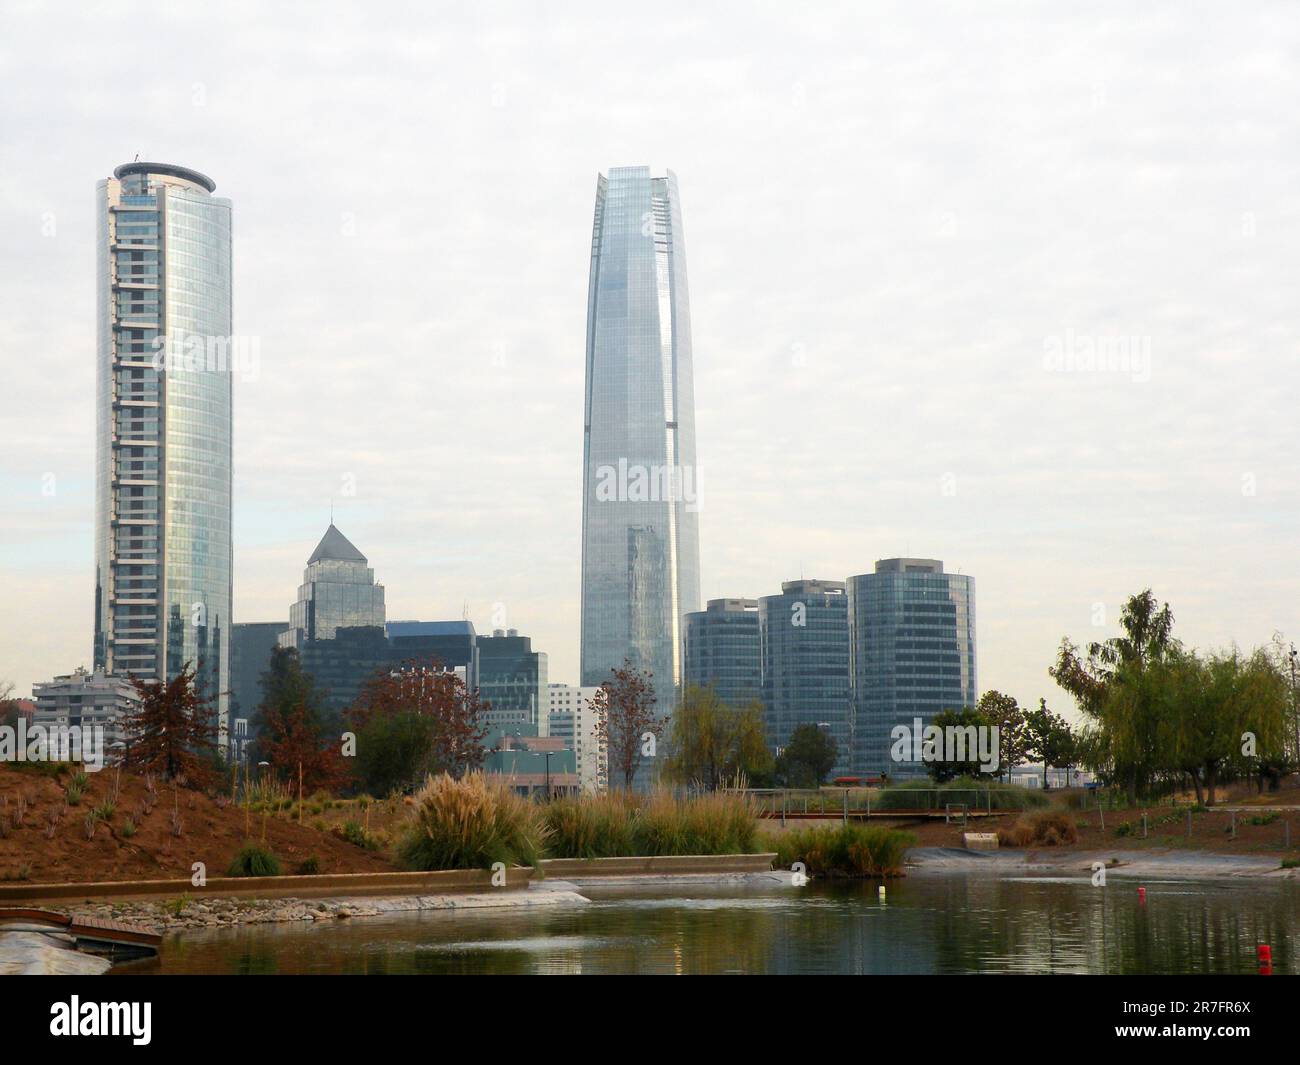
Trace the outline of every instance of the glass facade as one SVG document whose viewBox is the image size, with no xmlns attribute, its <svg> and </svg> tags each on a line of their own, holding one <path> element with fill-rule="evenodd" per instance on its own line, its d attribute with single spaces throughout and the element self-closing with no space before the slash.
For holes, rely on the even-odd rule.
<svg viewBox="0 0 1300 1065">
<path fill-rule="evenodd" d="M 837 745 L 838 758 L 831 776 L 845 775 L 851 770 L 853 722 L 850 691 L 848 613 L 844 582 L 811 579 L 785 582 L 780 595 L 761 597 L 759 606 L 763 694 L 768 744 L 775 749 L 784 748 L 796 726 L 811 723 L 827 732 Z"/>
<path fill-rule="evenodd" d="M 319 640 L 332 640 L 340 628 L 378 627 L 382 637 L 385 618 L 384 585 L 375 583 L 373 569 L 369 568 L 366 557 L 331 523 L 322 539 L 309 559 L 297 600 L 291 607 L 289 629 L 279 637 L 280 646 L 301 649 L 306 643 Z"/>
<path fill-rule="evenodd" d="M 709 600 L 706 610 L 691 613 L 686 616 L 685 684 L 704 686 L 712 684 L 717 695 L 725 703 L 738 707 L 762 697 L 760 625 L 757 601 L 741 599 Z"/>
<path fill-rule="evenodd" d="M 228 712 L 232 594 L 231 497 L 231 372 L 207 357 L 216 345 L 225 350 L 231 338 L 231 204 L 212 195 L 215 184 L 195 171 L 166 164 L 134 163 L 116 168 L 113 178 L 98 182 L 95 606 L 94 664 L 98 670 L 167 680 L 188 663 L 215 707 L 223 745 Z M 189 358 L 169 358 L 176 351 L 192 353 Z"/>
<path fill-rule="evenodd" d="M 548 659 L 545 653 L 532 650 L 530 637 L 520 636 L 512 630 L 508 632 L 497 630 L 489 637 L 479 636 L 476 641 L 476 681 L 480 697 L 492 703 L 486 721 L 492 734 L 519 732 L 523 735 L 547 736 L 548 730 L 549 694 L 548 687 Z"/>
<path fill-rule="evenodd" d="M 918 717 L 925 726 L 938 712 L 974 706 L 978 698 L 976 675 L 974 579 L 968 576 L 944 573 L 941 560 L 900 558 L 878 561 L 874 573 L 851 577 L 848 583 L 851 663 L 854 689 L 856 771 L 863 773 L 887 772 L 893 778 L 924 776 L 924 764 L 892 761 L 890 730 L 901 723 L 911 729 Z"/>
<path fill-rule="evenodd" d="M 699 607 L 698 470 L 696 463 L 690 315 L 679 195 L 675 176 L 652 177 L 647 167 L 614 168 L 598 179 L 591 249 L 585 377 L 581 638 L 581 684 L 598 685 L 627 658 L 637 668 L 653 671 L 660 713 L 670 712 L 682 674 L 683 617 Z"/>
</svg>

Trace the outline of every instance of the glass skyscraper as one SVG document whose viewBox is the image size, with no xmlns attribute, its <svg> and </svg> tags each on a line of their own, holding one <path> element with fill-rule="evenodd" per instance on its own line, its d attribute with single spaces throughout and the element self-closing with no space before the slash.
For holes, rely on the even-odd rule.
<svg viewBox="0 0 1300 1065">
<path fill-rule="evenodd" d="M 683 674 L 683 618 L 699 608 L 698 473 L 696 458 L 690 318 L 680 200 L 675 176 L 653 177 L 647 167 L 627 167 L 598 178 L 591 247 L 585 375 L 580 684 L 599 685 L 625 660 L 653 672 L 659 713 L 668 715 Z"/>
<path fill-rule="evenodd" d="M 837 757 L 831 776 L 847 775 L 851 767 L 853 751 L 852 734 L 853 724 L 849 678 L 849 640 L 845 584 L 841 581 L 803 579 L 782 583 L 782 594 L 761 597 L 759 608 L 765 722 L 769 747 L 784 748 L 797 725 L 812 724 L 826 732 L 836 743 Z"/>
<path fill-rule="evenodd" d="M 708 601 L 706 610 L 689 613 L 686 620 L 685 685 L 712 686 L 719 699 L 732 707 L 740 707 L 762 697 L 760 627 L 757 601 L 744 599 L 717 599 Z"/>
<path fill-rule="evenodd" d="M 199 684 L 216 709 L 222 744 L 227 720 L 232 599 L 231 532 L 231 203 L 213 196 L 215 183 L 197 171 L 167 164 L 135 162 L 121 166 L 97 185 L 97 262 L 95 624 L 93 658 L 96 669 L 160 680 L 172 678 L 186 663 L 195 668 Z"/>
<path fill-rule="evenodd" d="M 301 650 L 307 643 L 334 639 L 339 629 L 375 628 L 382 639 L 386 620 L 383 584 L 375 583 L 374 574 L 363 554 L 331 523 L 309 559 L 297 601 L 290 606 L 290 626 L 279 638 L 279 646 Z"/>
<path fill-rule="evenodd" d="M 941 560 L 896 558 L 876 562 L 875 572 L 852 577 L 848 583 L 851 665 L 854 692 L 856 769 L 863 773 L 886 772 L 895 777 L 924 776 L 925 765 L 914 762 L 895 763 L 891 757 L 891 730 L 898 724 L 914 729 L 918 717 L 924 727 L 937 713 L 974 706 L 978 698 L 976 679 L 974 579 L 968 576 L 945 573 Z"/>
</svg>

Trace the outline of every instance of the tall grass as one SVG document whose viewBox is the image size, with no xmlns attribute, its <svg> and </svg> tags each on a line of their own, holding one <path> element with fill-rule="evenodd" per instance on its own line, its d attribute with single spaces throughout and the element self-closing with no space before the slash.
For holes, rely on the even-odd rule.
<svg viewBox="0 0 1300 1065">
<path fill-rule="evenodd" d="M 719 791 L 688 799 L 681 799 L 667 792 L 655 792 L 637 812 L 633 825 L 638 855 L 702 855 L 754 853 L 759 850 L 756 806 L 748 796 L 734 792 Z"/>
<path fill-rule="evenodd" d="M 613 792 L 605 794 L 558 798 L 544 807 L 544 817 L 550 833 L 547 846 L 549 857 L 584 859 L 631 856 L 637 853 L 633 822 L 640 802 L 630 793 Z"/>
<path fill-rule="evenodd" d="M 768 835 L 764 841 L 777 853 L 777 864 L 788 868 L 796 862 L 802 862 L 810 875 L 825 877 L 876 877 L 901 875 L 905 851 L 916 842 L 914 835 L 899 830 L 849 823 L 834 827 L 825 826 Z"/>
<path fill-rule="evenodd" d="M 546 805 L 545 816 L 550 833 L 547 848 L 550 857 L 591 859 L 604 857 L 754 853 L 760 849 L 754 800 L 739 792 L 719 791 L 683 800 L 664 790 L 647 795 L 620 793 L 559 799 Z"/>
<path fill-rule="evenodd" d="M 1074 818 L 1068 813 L 1061 810 L 1034 811 L 1019 818 L 1012 824 L 998 827 L 997 832 L 1000 846 L 1023 847 L 1032 845 L 1053 846 L 1072 844 L 1079 838 Z"/>
<path fill-rule="evenodd" d="M 278 859 L 267 846 L 249 840 L 233 858 L 226 874 L 231 877 L 256 877 L 279 876 L 281 872 L 281 865 Z"/>
<path fill-rule="evenodd" d="M 497 861 L 510 865 L 535 865 L 542 856 L 549 831 L 540 806 L 512 792 L 503 780 L 486 778 L 480 771 L 456 779 L 446 774 L 429 778 L 416 796 L 411 821 L 397 848 L 398 856 L 407 869 L 422 870 L 490 868 Z"/>
</svg>

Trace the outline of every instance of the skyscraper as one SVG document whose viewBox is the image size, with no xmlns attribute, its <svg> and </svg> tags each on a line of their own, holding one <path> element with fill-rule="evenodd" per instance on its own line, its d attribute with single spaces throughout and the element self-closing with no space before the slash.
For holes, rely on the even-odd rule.
<svg viewBox="0 0 1300 1065">
<path fill-rule="evenodd" d="M 169 679 L 189 663 L 216 709 L 223 742 L 227 716 L 232 598 L 231 533 L 231 204 L 213 196 L 215 182 L 195 171 L 175 165 L 137 162 L 117 167 L 112 178 L 98 182 L 96 409 L 95 667 L 148 679 Z"/>
<path fill-rule="evenodd" d="M 797 726 L 811 724 L 825 731 L 836 744 L 837 758 L 831 776 L 847 775 L 852 765 L 852 714 L 849 684 L 849 647 L 845 584 L 841 581 L 802 579 L 782 583 L 782 594 L 762 597 L 759 602 L 764 712 L 768 743 L 772 748 L 784 748 Z"/>
<path fill-rule="evenodd" d="M 290 606 L 290 626 L 279 638 L 280 647 L 301 649 L 308 642 L 334 639 L 339 629 L 364 627 L 377 629 L 378 636 L 383 637 L 385 622 L 384 586 L 375 582 L 373 569 L 368 566 L 367 558 L 331 523 L 309 559 L 296 602 Z"/>
<path fill-rule="evenodd" d="M 683 618 L 699 607 L 698 476 L 696 461 L 690 316 L 679 193 L 675 176 L 652 177 L 647 167 L 614 168 L 598 179 L 591 248 L 585 376 L 581 642 L 581 685 L 599 685 L 627 658 L 635 668 L 652 670 L 660 714 L 668 714 L 682 676 Z"/>
<path fill-rule="evenodd" d="M 714 599 L 708 601 L 706 610 L 690 613 L 686 618 L 685 685 L 712 685 L 719 699 L 736 708 L 762 697 L 760 627 L 757 601 L 745 599 Z"/>
<path fill-rule="evenodd" d="M 976 682 L 974 579 L 968 576 L 945 573 L 941 560 L 896 558 L 878 561 L 874 573 L 855 576 L 848 581 L 851 674 L 853 682 L 855 725 L 855 768 L 862 773 L 886 772 L 895 777 L 923 776 L 926 766 L 915 762 L 895 763 L 891 757 L 890 731 L 898 724 L 913 729 L 916 718 L 926 726 L 937 713 L 973 706 L 978 698 Z"/>
</svg>

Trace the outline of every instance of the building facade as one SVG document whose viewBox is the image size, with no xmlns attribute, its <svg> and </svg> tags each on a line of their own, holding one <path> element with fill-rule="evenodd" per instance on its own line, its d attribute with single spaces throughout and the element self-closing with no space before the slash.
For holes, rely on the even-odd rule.
<svg viewBox="0 0 1300 1065">
<path fill-rule="evenodd" d="M 577 772 L 583 793 L 596 793 L 606 791 L 608 784 L 608 749 L 606 739 L 601 733 L 596 712 L 589 706 L 598 688 L 594 686 L 575 686 L 551 682 L 548 686 L 548 732 L 551 737 L 562 740 L 575 752 Z"/>
<path fill-rule="evenodd" d="M 296 603 L 291 605 L 289 627 L 279 638 L 280 646 L 301 649 L 306 642 L 333 639 L 340 628 L 378 628 L 382 634 L 386 620 L 383 585 L 375 582 L 373 569 L 368 566 L 366 557 L 331 523 L 308 561 Z"/>
<path fill-rule="evenodd" d="M 924 776 L 925 765 L 911 761 L 896 762 L 891 755 L 891 730 L 899 724 L 914 730 L 917 718 L 926 726 L 937 713 L 974 706 L 977 700 L 974 578 L 945 572 L 942 561 L 931 559 L 897 558 L 878 561 L 873 573 L 851 577 L 848 582 L 851 671 L 853 682 L 855 729 L 855 768 L 861 773 L 887 772 L 893 778 Z"/>
<path fill-rule="evenodd" d="M 762 597 L 758 604 L 760 627 L 764 714 L 769 746 L 778 751 L 786 746 L 796 726 L 811 723 L 826 732 L 837 745 L 837 759 L 831 776 L 850 773 L 853 754 L 853 719 L 849 680 L 849 647 L 848 614 L 844 581 L 802 579 L 783 583 L 781 594 Z"/>
<path fill-rule="evenodd" d="M 476 640 L 476 669 L 473 679 L 480 697 L 492 704 L 487 716 L 490 733 L 512 733 L 545 737 L 548 729 L 548 659 L 546 653 L 532 650 L 530 638 L 518 634 L 517 630 L 497 630 L 489 637 L 479 636 Z"/>
<path fill-rule="evenodd" d="M 675 176 L 653 177 L 647 167 L 614 168 L 598 178 L 591 247 L 585 369 L 580 681 L 583 686 L 599 685 L 627 659 L 635 668 L 652 671 L 660 713 L 669 714 L 682 678 L 682 631 L 685 615 L 699 608 L 699 475 L 696 453 L 690 313 L 680 201 Z"/>
<path fill-rule="evenodd" d="M 97 186 L 97 339 L 94 668 L 112 674 L 169 680 L 188 665 L 194 669 L 200 691 L 209 698 L 224 742 L 228 705 L 232 602 L 231 477 L 232 374 L 238 360 L 231 313 L 231 203 L 212 195 L 216 185 L 201 173 L 175 165 L 137 162 L 120 166 Z"/>
<path fill-rule="evenodd" d="M 746 599 L 710 599 L 705 610 L 686 615 L 685 666 L 685 684 L 702 686 L 712 685 L 719 698 L 728 705 L 739 707 L 762 697 L 762 661 L 758 601 Z"/>
<path fill-rule="evenodd" d="M 103 729 L 103 754 L 106 762 L 112 763 L 120 759 L 126 744 L 128 719 L 140 706 L 138 693 L 127 678 L 109 674 L 101 670 L 91 671 L 79 668 L 71 674 L 56 677 L 51 681 L 33 685 L 33 695 L 36 707 L 31 724 L 44 726 L 48 730 L 69 727 L 80 729 L 99 727 Z"/>
<path fill-rule="evenodd" d="M 232 626 L 230 715 L 232 721 L 239 718 L 251 719 L 262 701 L 261 676 L 268 670 L 271 653 L 279 638 L 288 628 L 286 622 L 257 622 L 253 623 L 237 623 Z"/>
</svg>

